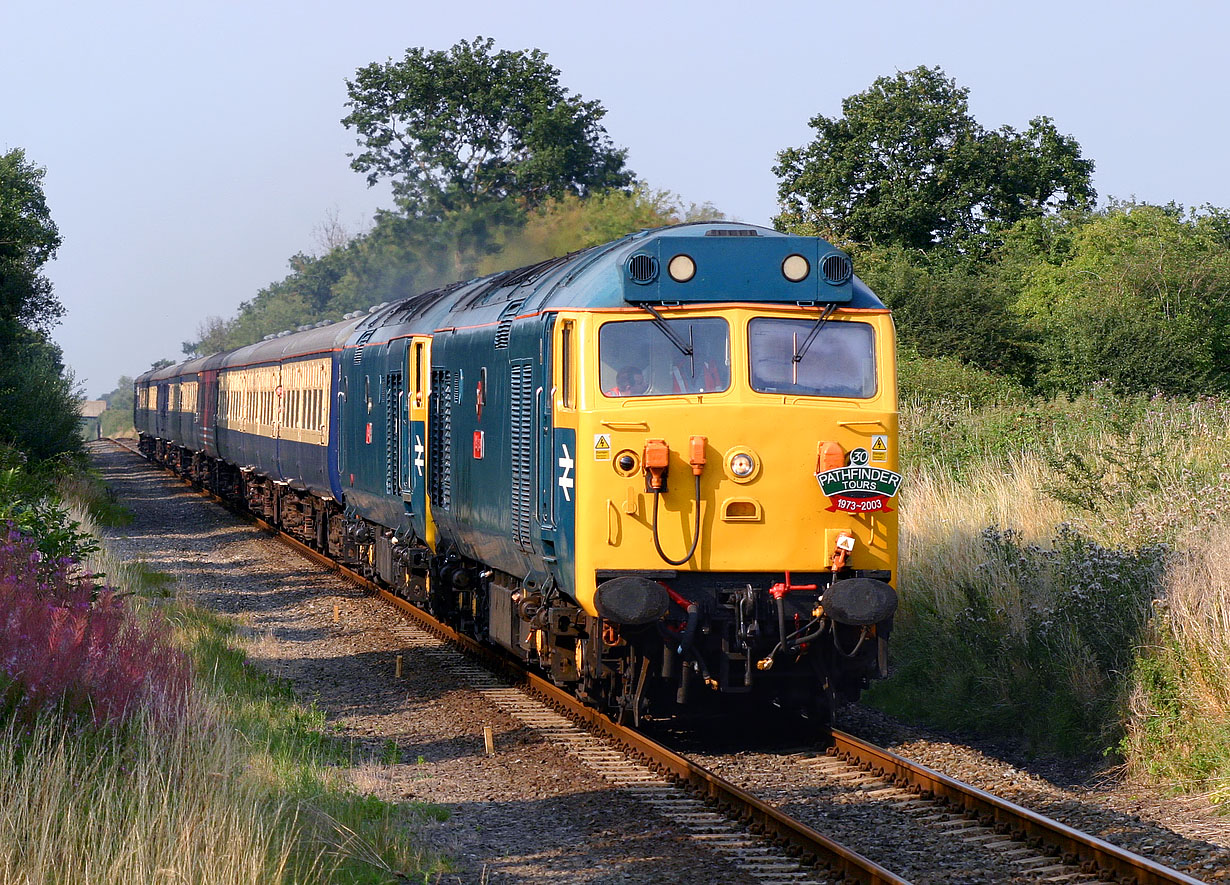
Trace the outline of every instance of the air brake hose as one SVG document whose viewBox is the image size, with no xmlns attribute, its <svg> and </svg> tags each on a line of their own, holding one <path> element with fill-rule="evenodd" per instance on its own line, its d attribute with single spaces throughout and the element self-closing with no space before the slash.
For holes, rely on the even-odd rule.
<svg viewBox="0 0 1230 885">
<path fill-rule="evenodd" d="M 682 559 L 676 560 L 669 558 L 663 550 L 660 542 L 658 528 L 658 514 L 661 489 L 653 489 L 654 501 L 652 520 L 652 531 L 655 548 L 662 560 L 671 565 L 680 566 L 689 561 L 695 553 L 698 544 L 700 533 L 700 508 L 701 504 L 700 475 L 694 475 L 695 500 L 695 508 L 693 538 L 691 545 L 687 553 Z"/>
</svg>

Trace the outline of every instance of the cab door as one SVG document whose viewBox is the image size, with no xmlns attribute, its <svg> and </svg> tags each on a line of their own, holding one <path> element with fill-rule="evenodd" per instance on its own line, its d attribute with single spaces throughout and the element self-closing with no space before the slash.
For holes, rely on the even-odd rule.
<svg viewBox="0 0 1230 885">
<path fill-rule="evenodd" d="M 575 482 L 573 470 L 575 460 L 572 453 L 558 452 L 554 434 L 554 418 L 551 361 L 553 349 L 551 335 L 554 315 L 546 315 L 540 328 L 541 342 L 538 361 L 533 367 L 534 391 L 533 412 L 538 429 L 536 442 L 537 486 L 535 516 L 546 553 L 552 555 L 555 536 L 556 491 L 570 486 Z"/>
<path fill-rule="evenodd" d="M 434 544 L 434 535 L 428 518 L 426 494 L 428 470 L 428 440 L 427 425 L 430 395 L 430 338 L 414 338 L 407 350 L 406 378 L 404 402 L 400 412 L 405 431 L 401 434 L 402 444 L 400 478 L 401 494 L 407 514 L 416 535 L 430 544 Z"/>
</svg>

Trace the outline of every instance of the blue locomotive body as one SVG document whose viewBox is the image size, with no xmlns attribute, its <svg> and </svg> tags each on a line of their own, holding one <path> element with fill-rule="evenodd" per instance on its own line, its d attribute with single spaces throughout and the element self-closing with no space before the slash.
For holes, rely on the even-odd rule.
<svg viewBox="0 0 1230 885">
<path fill-rule="evenodd" d="M 891 316 L 850 270 L 849 259 L 823 241 L 738 224 L 714 223 L 647 231 L 569 256 L 418 295 L 347 319 L 139 376 L 134 417 L 144 451 L 465 629 L 548 671 L 594 703 L 633 714 L 696 703 L 696 686 L 828 710 L 835 695 L 851 697 L 882 667 L 895 599 L 896 486 L 834 490 L 816 481 L 836 467 L 896 478 L 896 395 Z"/>
</svg>

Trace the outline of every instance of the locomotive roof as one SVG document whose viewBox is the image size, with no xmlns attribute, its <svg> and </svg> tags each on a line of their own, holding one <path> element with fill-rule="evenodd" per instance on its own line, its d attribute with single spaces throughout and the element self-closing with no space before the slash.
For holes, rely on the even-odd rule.
<svg viewBox="0 0 1230 885">
<path fill-rule="evenodd" d="M 821 238 L 792 236 L 767 228 L 732 222 L 702 222 L 642 231 L 613 242 L 535 264 L 436 289 L 383 307 L 358 323 L 356 333 L 369 328 L 405 327 L 400 331 L 426 333 L 439 329 L 475 325 L 555 308 L 614 308 L 645 304 L 748 302 L 769 304 L 832 303 L 859 308 L 884 309 L 884 304 L 852 273 L 848 257 Z M 667 271 L 672 257 L 685 254 L 695 263 L 693 277 L 677 283 Z M 805 279 L 793 283 L 783 275 L 783 260 L 799 254 L 811 267 Z M 636 272 L 647 265 L 649 272 L 636 279 Z M 640 267 L 633 267 L 638 256 L 646 259 Z"/>
<path fill-rule="evenodd" d="M 440 329 L 477 325 L 557 308 L 605 309 L 647 304 L 661 305 L 744 302 L 771 304 L 832 303 L 862 309 L 884 309 L 881 300 L 852 272 L 848 257 L 823 239 L 789 235 L 767 228 L 735 222 L 697 222 L 641 231 L 612 242 L 531 265 L 449 285 L 377 307 L 358 317 L 293 333 L 283 333 L 241 348 L 141 374 L 136 382 L 164 380 L 210 368 L 270 363 L 294 356 L 328 352 L 355 342 L 366 332 L 380 330 L 384 335 L 427 334 Z M 797 283 L 784 278 L 784 260 L 791 256 L 802 256 L 809 264 L 809 274 Z M 694 276 L 680 283 L 670 277 L 670 260 L 684 254 L 694 262 Z"/>
</svg>

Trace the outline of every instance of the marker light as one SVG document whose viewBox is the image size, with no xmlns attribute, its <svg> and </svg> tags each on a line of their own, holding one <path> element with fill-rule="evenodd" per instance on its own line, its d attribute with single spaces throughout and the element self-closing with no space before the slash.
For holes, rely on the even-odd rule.
<svg viewBox="0 0 1230 885">
<path fill-rule="evenodd" d="M 696 265 L 694 261 L 690 256 L 684 254 L 680 254 L 673 257 L 668 264 L 668 272 L 671 278 L 676 282 L 683 283 L 690 281 L 695 275 L 696 271 Z"/>
<path fill-rule="evenodd" d="M 810 271 L 810 265 L 808 261 L 804 256 L 797 254 L 791 254 L 782 262 L 782 272 L 785 278 L 792 282 L 800 282 L 808 277 Z"/>
</svg>

